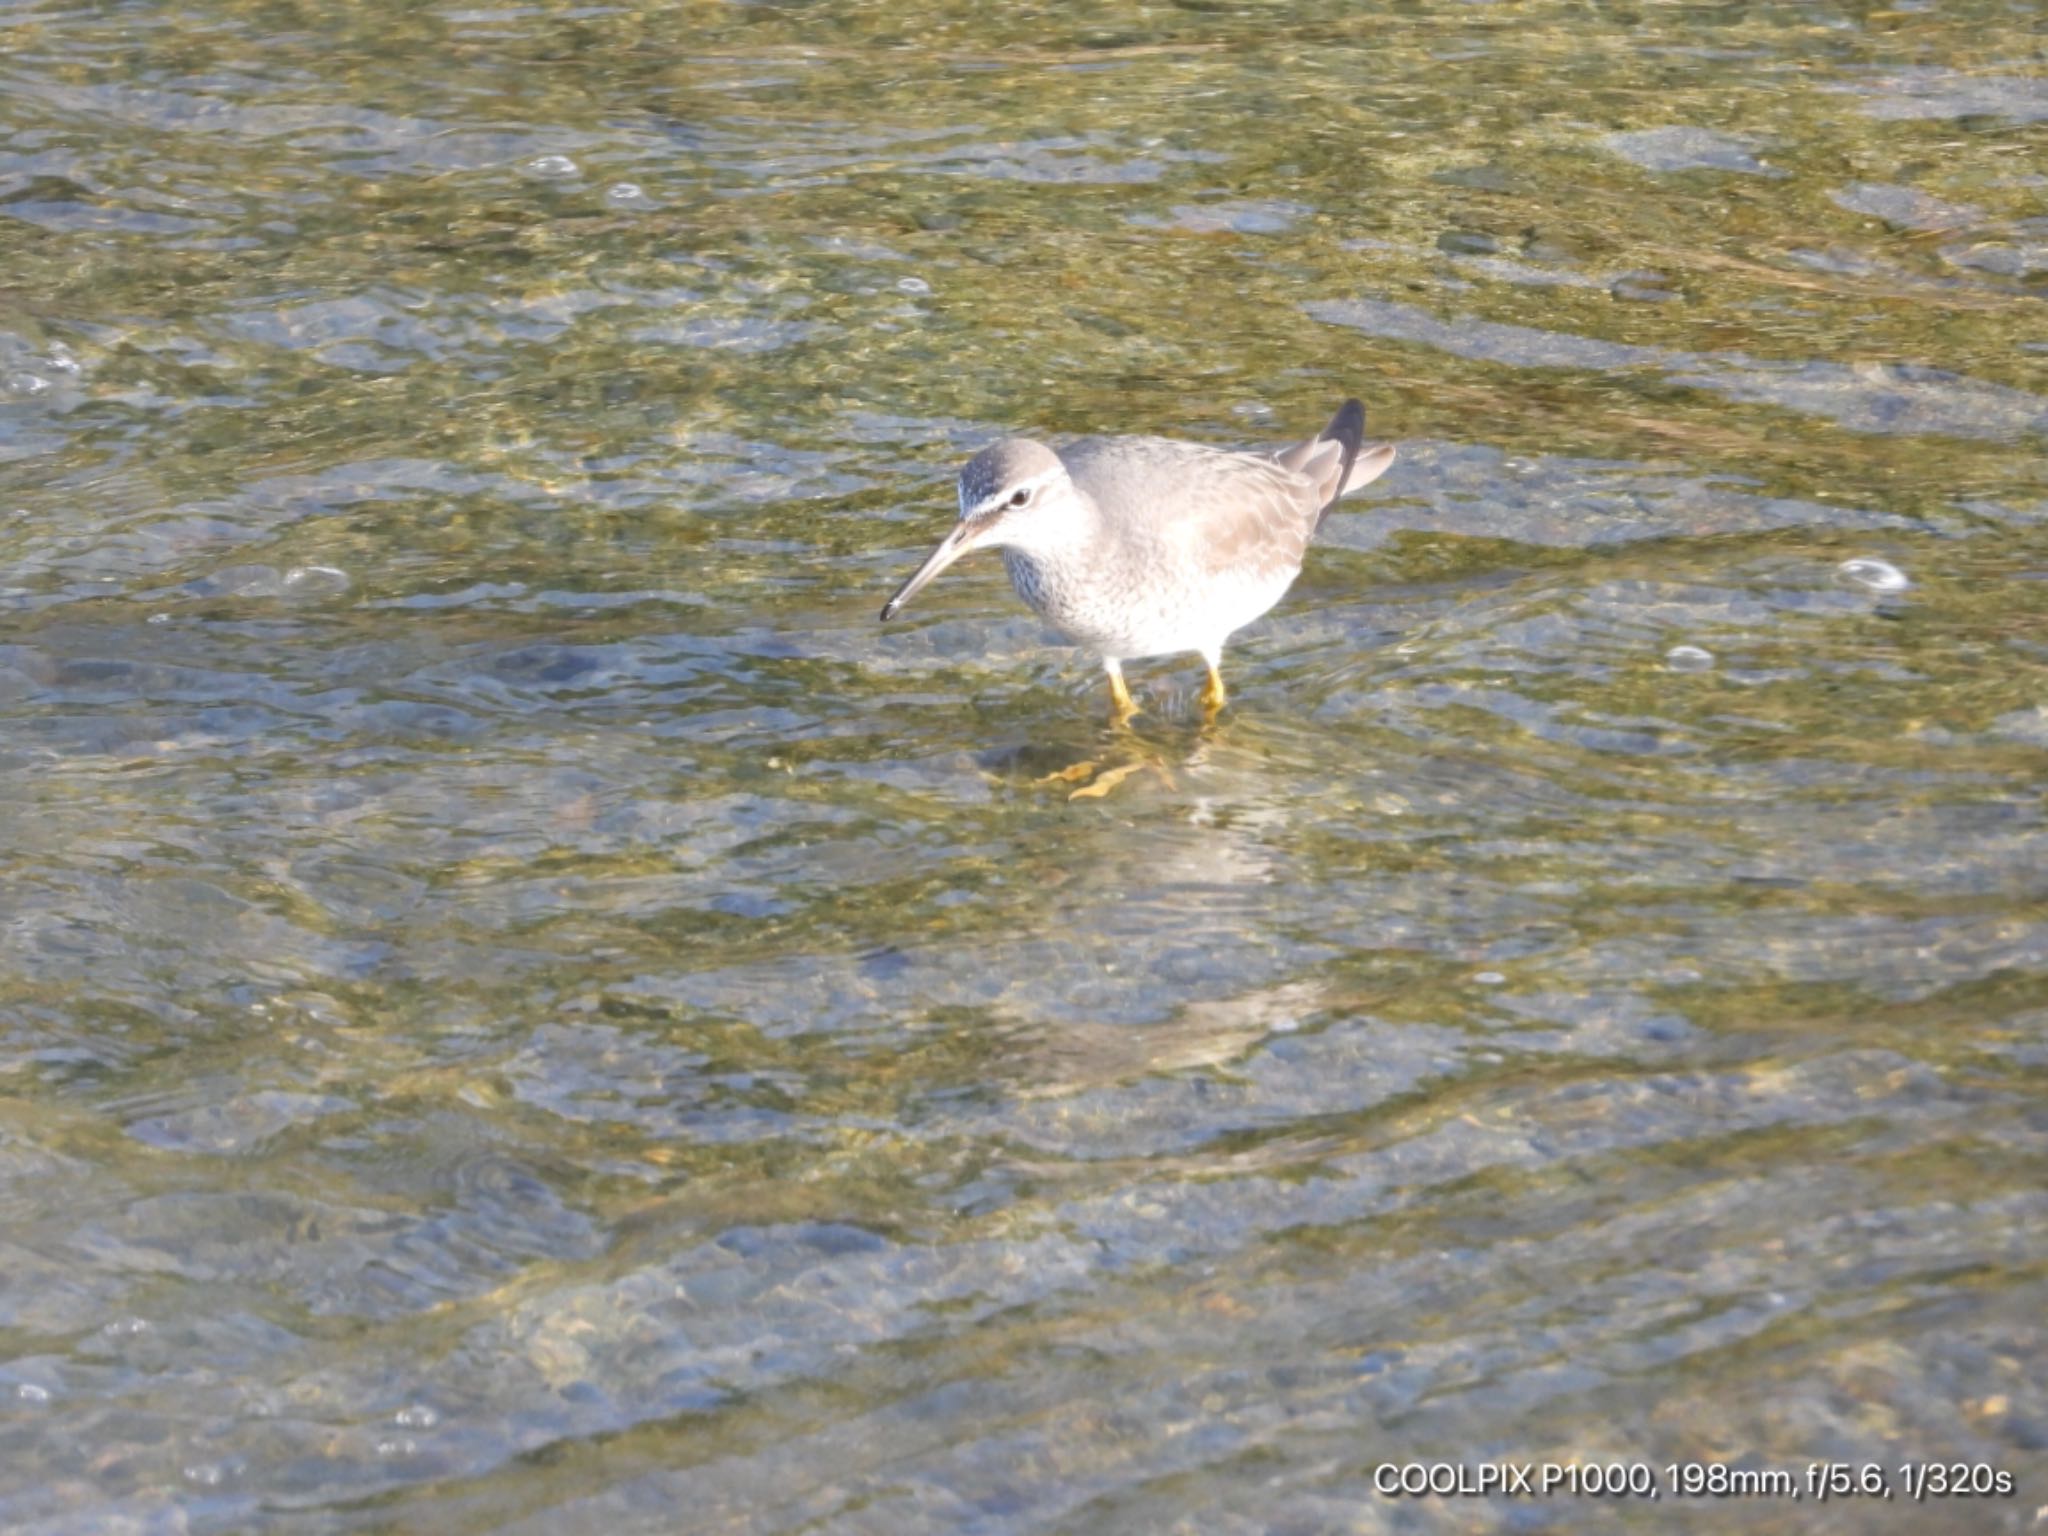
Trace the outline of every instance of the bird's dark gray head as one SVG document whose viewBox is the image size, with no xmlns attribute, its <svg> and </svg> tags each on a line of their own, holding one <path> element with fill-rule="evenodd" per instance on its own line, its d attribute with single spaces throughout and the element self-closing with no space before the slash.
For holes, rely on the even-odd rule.
<svg viewBox="0 0 2048 1536">
<path fill-rule="evenodd" d="M 892 618 L 920 589 L 963 555 L 977 548 L 1008 546 L 1027 547 L 1056 543 L 1067 535 L 1068 525 L 1085 499 L 1076 496 L 1065 465 L 1052 449 L 1029 439 L 1005 439 L 979 452 L 959 472 L 957 488 L 960 516 L 956 526 L 883 608 L 882 619 Z"/>
<path fill-rule="evenodd" d="M 1047 446 L 1029 439 L 1004 439 L 979 452 L 961 470 L 958 479 L 958 497 L 961 517 L 966 521 L 1026 509 L 1045 491 L 1058 488 L 1068 478 L 1061 459 Z"/>
</svg>

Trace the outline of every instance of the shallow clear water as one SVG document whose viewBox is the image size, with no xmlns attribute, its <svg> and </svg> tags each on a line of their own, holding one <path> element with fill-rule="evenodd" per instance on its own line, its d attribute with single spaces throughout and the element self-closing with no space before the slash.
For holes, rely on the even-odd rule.
<svg viewBox="0 0 2048 1536">
<path fill-rule="evenodd" d="M 2028 3 L 1352 7 L 1185 2 L 1054 11 L 892 6 L 19 5 L 0 32 L 0 1524 L 13 1531 L 990 1532 L 2032 1528 L 2048 1498 L 2048 474 L 2048 75 Z M 1264 443 L 1313 430 L 1351 392 L 1402 458 L 1336 518 L 1290 598 L 1229 652 L 1233 707 L 1205 730 L 1191 658 L 1132 669 L 1148 714 L 1119 736 L 1092 664 L 1050 643 L 987 558 L 959 566 L 886 630 L 875 609 L 952 517 L 952 467 L 999 431 L 1128 430 Z M 2012 1474 L 2015 1496 L 1959 1502 L 1388 1500 L 1372 1470 L 1401 1461 L 1724 1461 L 1749 1470 L 1961 1459 Z M 1096 801 L 1036 781 L 1081 762 L 1144 765 Z"/>
</svg>

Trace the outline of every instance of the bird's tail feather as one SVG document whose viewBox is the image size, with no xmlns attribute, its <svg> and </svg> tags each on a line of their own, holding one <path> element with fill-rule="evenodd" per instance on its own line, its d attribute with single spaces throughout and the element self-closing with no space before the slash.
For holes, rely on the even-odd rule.
<svg viewBox="0 0 2048 1536">
<path fill-rule="evenodd" d="M 1345 400 L 1318 438 L 1318 442 L 1333 442 L 1339 445 L 1340 459 L 1336 474 L 1326 483 L 1332 487 L 1318 516 L 1318 524 L 1343 493 L 1363 442 L 1365 423 L 1364 409 L 1361 402 L 1354 398 Z"/>
<path fill-rule="evenodd" d="M 1274 452 L 1276 462 L 1322 486 L 1324 500 L 1318 514 L 1318 524 L 1339 499 L 1366 486 L 1381 475 L 1394 461 L 1395 451 L 1391 445 L 1380 445 L 1368 450 L 1363 448 L 1365 421 L 1364 408 L 1356 398 L 1345 401 L 1327 426 L 1316 436 Z"/>
<path fill-rule="evenodd" d="M 1340 499 L 1361 489 L 1375 480 L 1391 466 L 1397 454 L 1391 444 L 1383 444 L 1359 453 L 1351 465 L 1343 484 L 1332 500 Z"/>
<path fill-rule="evenodd" d="M 1309 448 L 1317 458 L 1330 452 L 1325 444 L 1336 444 L 1340 455 L 1336 471 L 1325 483 L 1329 488 L 1318 516 L 1318 526 L 1340 499 L 1362 488 L 1381 475 L 1394 460 L 1395 452 L 1391 445 L 1380 445 L 1368 450 L 1364 449 L 1365 415 L 1361 402 L 1354 398 L 1346 400 Z"/>
</svg>

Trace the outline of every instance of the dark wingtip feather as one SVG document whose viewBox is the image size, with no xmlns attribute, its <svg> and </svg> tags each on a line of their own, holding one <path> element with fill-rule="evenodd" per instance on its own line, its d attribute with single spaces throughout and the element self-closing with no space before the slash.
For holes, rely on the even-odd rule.
<svg viewBox="0 0 2048 1536">
<path fill-rule="evenodd" d="M 1362 448 L 1365 431 L 1365 412 L 1362 404 L 1357 398 L 1348 398 L 1341 406 L 1320 435 L 1321 439 L 1338 441 L 1342 446 L 1342 460 L 1335 482 L 1336 492 L 1318 513 L 1318 526 L 1341 496 L 1355 460 Z"/>
<path fill-rule="evenodd" d="M 1362 403 L 1356 398 L 1346 399 L 1321 434 L 1322 439 L 1339 441 L 1354 454 L 1362 445 L 1365 431 L 1365 412 Z"/>
</svg>

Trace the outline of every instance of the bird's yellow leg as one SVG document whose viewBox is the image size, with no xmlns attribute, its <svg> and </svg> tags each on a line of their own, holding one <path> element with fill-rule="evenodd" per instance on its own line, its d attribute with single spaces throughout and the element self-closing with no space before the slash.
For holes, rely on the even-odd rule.
<svg viewBox="0 0 2048 1536">
<path fill-rule="evenodd" d="M 1136 755 L 1131 759 L 1104 767 L 1094 760 L 1083 761 L 1034 781 L 1039 786 L 1074 782 L 1094 775 L 1092 780 L 1072 790 L 1068 799 L 1098 798 L 1105 796 L 1139 770 L 1149 768 L 1160 774 L 1170 789 L 1173 785 L 1172 777 L 1163 764 L 1140 743 L 1128 742 L 1126 748 L 1135 747 Z M 1113 719 L 1116 726 L 1125 728 L 1134 717 L 1142 712 L 1129 691 L 1118 660 L 1105 657 L 1104 666 L 1109 681 L 1113 705 Z"/>
<path fill-rule="evenodd" d="M 1218 659 L 1204 656 L 1207 672 L 1207 682 L 1202 694 L 1202 702 L 1207 712 L 1212 715 L 1221 710 L 1227 702 L 1227 692 L 1218 667 Z"/>
<path fill-rule="evenodd" d="M 1125 682 L 1119 661 L 1112 659 L 1105 659 L 1105 668 L 1109 681 L 1115 717 L 1117 724 L 1126 724 L 1135 716 L 1141 712 L 1132 697 Z"/>
</svg>

